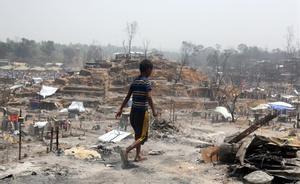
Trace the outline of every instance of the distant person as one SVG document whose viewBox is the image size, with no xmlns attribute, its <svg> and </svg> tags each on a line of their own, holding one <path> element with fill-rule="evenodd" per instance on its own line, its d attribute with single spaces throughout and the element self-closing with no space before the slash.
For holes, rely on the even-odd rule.
<svg viewBox="0 0 300 184">
<path fill-rule="evenodd" d="M 136 150 L 136 155 L 134 161 L 138 162 L 147 159 L 141 156 L 141 147 L 147 139 L 148 137 L 149 119 L 148 106 L 150 106 L 152 110 L 153 116 L 156 117 L 158 113 L 156 113 L 151 95 L 151 90 L 152 90 L 150 82 L 148 78 L 151 74 L 153 69 L 153 65 L 150 60 L 145 59 L 141 62 L 139 67 L 140 71 L 140 75 L 133 81 L 127 94 L 119 110 L 116 115 L 116 118 L 119 118 L 121 116 L 123 109 L 127 104 L 132 94 L 132 103 L 130 115 L 130 122 L 135 134 L 135 142 L 124 150 L 121 150 L 120 154 L 122 161 L 122 166 L 125 167 L 128 165 L 128 153 L 135 148 Z"/>
</svg>

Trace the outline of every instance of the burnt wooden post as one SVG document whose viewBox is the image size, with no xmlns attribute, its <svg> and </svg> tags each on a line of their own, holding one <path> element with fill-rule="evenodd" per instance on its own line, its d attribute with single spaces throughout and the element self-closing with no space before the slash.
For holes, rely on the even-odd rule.
<svg viewBox="0 0 300 184">
<path fill-rule="evenodd" d="M 21 135 L 22 135 L 21 122 L 19 122 L 19 160 L 21 160 L 21 149 L 22 143 L 21 140 L 22 142 Z"/>
<path fill-rule="evenodd" d="M 296 123 L 296 127 L 299 128 L 300 128 L 300 120 L 299 113 L 297 113 Z"/>
<path fill-rule="evenodd" d="M 56 150 L 58 150 L 59 142 L 59 126 L 57 126 L 56 129 Z"/>
<path fill-rule="evenodd" d="M 50 153 L 52 151 L 53 141 L 53 132 L 54 130 L 53 129 L 55 128 L 51 127 L 50 138 Z"/>
<path fill-rule="evenodd" d="M 175 121 L 175 102 L 173 100 L 172 107 L 172 119 L 174 123 Z"/>
<path fill-rule="evenodd" d="M 60 121 L 59 122 L 59 126 L 60 126 L 62 130 L 61 132 L 61 136 L 63 139 L 64 135 L 64 122 Z"/>
</svg>

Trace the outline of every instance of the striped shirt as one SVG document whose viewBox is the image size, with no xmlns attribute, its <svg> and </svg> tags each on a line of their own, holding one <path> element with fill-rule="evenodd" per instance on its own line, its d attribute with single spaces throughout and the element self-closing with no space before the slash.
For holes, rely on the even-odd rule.
<svg viewBox="0 0 300 184">
<path fill-rule="evenodd" d="M 133 82 L 130 87 L 130 89 L 132 92 L 132 108 L 136 109 L 147 110 L 148 108 L 148 98 L 147 93 L 151 91 L 151 86 L 150 82 L 147 77 L 138 76 Z"/>
</svg>

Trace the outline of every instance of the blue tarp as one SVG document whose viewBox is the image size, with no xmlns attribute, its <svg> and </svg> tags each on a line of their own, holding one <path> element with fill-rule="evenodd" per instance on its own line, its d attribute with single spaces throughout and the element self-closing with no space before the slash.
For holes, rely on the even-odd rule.
<svg viewBox="0 0 300 184">
<path fill-rule="evenodd" d="M 292 105 L 285 102 L 271 102 L 273 103 L 268 103 L 269 106 L 274 110 L 282 111 L 285 110 L 293 110 L 295 109 Z"/>
<path fill-rule="evenodd" d="M 269 104 L 273 110 L 283 111 L 284 110 L 293 110 L 295 109 L 290 107 L 279 105 L 275 105 Z"/>
</svg>

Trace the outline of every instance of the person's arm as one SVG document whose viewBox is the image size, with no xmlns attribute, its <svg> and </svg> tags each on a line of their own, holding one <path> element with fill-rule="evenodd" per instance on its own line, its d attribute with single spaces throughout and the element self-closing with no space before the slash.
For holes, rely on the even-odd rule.
<svg viewBox="0 0 300 184">
<path fill-rule="evenodd" d="M 115 117 L 118 118 L 121 116 L 123 109 L 127 104 L 130 99 L 132 92 L 131 88 L 130 88 L 124 100 L 123 101 L 123 102 L 120 108 Z"/>
<path fill-rule="evenodd" d="M 150 90 L 147 94 L 148 98 L 148 102 L 151 109 L 154 117 L 157 117 L 157 113 L 155 109 L 152 97 L 151 92 Z"/>
</svg>

